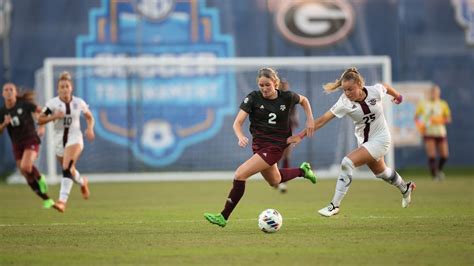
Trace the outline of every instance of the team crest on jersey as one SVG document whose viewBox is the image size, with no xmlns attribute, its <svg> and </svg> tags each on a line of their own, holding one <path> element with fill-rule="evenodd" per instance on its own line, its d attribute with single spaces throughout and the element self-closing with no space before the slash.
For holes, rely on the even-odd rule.
<svg viewBox="0 0 474 266">
<path fill-rule="evenodd" d="M 17 112 L 20 116 L 23 112 L 22 108 L 18 108 L 17 111 Z"/>
<path fill-rule="evenodd" d="M 280 105 L 280 109 L 281 111 L 285 111 L 286 110 L 286 106 L 284 105 Z"/>
<path fill-rule="evenodd" d="M 244 104 L 247 104 L 249 100 L 249 99 L 247 96 L 244 100 Z"/>
<path fill-rule="evenodd" d="M 371 99 L 367 102 L 369 102 L 369 104 L 374 105 L 376 105 L 376 101 L 377 103 L 376 99 Z"/>
<path fill-rule="evenodd" d="M 179 67 L 175 66 L 140 66 L 127 69 L 117 66 L 96 66 L 76 69 L 76 87 L 77 95 L 86 101 L 95 117 L 97 134 L 106 140 L 125 147 L 131 147 L 135 157 L 149 165 L 158 167 L 168 165 L 176 161 L 181 155 L 185 148 L 213 138 L 221 128 L 225 116 L 235 112 L 235 98 L 236 90 L 235 75 L 230 72 L 219 71 L 216 66 Z M 98 58 L 152 57 L 173 62 L 177 60 L 211 60 L 218 57 L 234 57 L 234 43 L 231 35 L 222 34 L 219 30 L 219 10 L 206 6 L 206 1 L 148 0 L 102 0 L 100 7 L 89 10 L 89 34 L 77 37 L 76 44 L 77 57 Z"/>
<path fill-rule="evenodd" d="M 454 5 L 456 19 L 458 23 L 461 27 L 465 28 L 465 35 L 466 43 L 470 45 L 474 45 L 474 0 L 451 0 L 453 7 Z"/>
</svg>

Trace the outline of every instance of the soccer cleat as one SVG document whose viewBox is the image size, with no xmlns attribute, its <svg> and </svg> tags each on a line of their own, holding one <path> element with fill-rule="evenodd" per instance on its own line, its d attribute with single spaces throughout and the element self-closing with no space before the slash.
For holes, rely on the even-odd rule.
<svg viewBox="0 0 474 266">
<path fill-rule="evenodd" d="M 43 200 L 43 208 L 45 209 L 49 209 L 54 206 L 55 203 L 54 200 L 50 199 L 46 199 L 48 200 Z"/>
<path fill-rule="evenodd" d="M 287 184 L 285 183 L 279 183 L 277 189 L 282 193 L 286 193 L 287 191 Z"/>
<path fill-rule="evenodd" d="M 220 212 L 219 214 L 204 213 L 204 216 L 210 223 L 215 224 L 221 227 L 225 227 L 227 223 L 227 221 Z"/>
<path fill-rule="evenodd" d="M 339 207 L 337 206 L 333 206 L 335 205 L 331 202 L 328 206 L 323 208 L 318 211 L 319 214 L 323 216 L 328 217 L 335 215 L 339 213 Z"/>
<path fill-rule="evenodd" d="M 308 179 L 314 184 L 316 183 L 317 179 L 316 175 L 314 173 L 311 168 L 310 164 L 307 162 L 303 162 L 300 166 L 300 170 L 301 168 L 304 172 L 304 178 L 307 179 Z"/>
<path fill-rule="evenodd" d="M 403 208 L 407 208 L 411 202 L 411 194 L 416 188 L 416 187 L 415 183 L 411 181 L 407 183 L 407 190 L 403 193 L 402 194 L 402 206 Z"/>
<path fill-rule="evenodd" d="M 39 179 L 37 181 L 41 193 L 46 194 L 48 190 L 48 188 L 45 176 L 43 175 L 41 175 Z"/>
<path fill-rule="evenodd" d="M 88 178 L 84 176 L 83 179 L 83 185 L 81 187 L 81 192 L 83 196 L 84 199 L 87 200 L 89 198 L 90 194 L 88 186 Z"/>
<path fill-rule="evenodd" d="M 436 175 L 434 179 L 434 180 L 438 181 L 442 181 L 445 179 L 445 175 L 444 172 L 440 171 L 436 174 Z"/>
<path fill-rule="evenodd" d="M 52 207 L 62 213 L 64 213 L 66 208 L 66 203 L 61 201 L 57 201 Z"/>
</svg>

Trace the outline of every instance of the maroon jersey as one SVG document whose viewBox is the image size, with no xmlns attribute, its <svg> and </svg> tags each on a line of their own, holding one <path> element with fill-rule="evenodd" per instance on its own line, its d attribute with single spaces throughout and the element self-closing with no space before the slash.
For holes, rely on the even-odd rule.
<svg viewBox="0 0 474 266">
<path fill-rule="evenodd" d="M 36 111 L 36 105 L 23 100 L 18 100 L 15 105 L 15 106 L 9 109 L 5 107 L 0 108 L 0 124 L 4 122 L 4 115 L 11 115 L 11 123 L 7 127 L 8 132 L 10 137 L 13 144 L 19 144 L 27 140 L 35 139 L 39 142 L 40 140 L 37 134 L 33 117 L 31 113 Z"/>
<path fill-rule="evenodd" d="M 299 95 L 291 91 L 283 91 L 277 90 L 278 96 L 275 100 L 265 99 L 260 91 L 254 91 L 247 95 L 239 107 L 241 109 L 249 114 L 250 125 L 250 129 L 253 139 L 253 145 L 264 146 L 272 145 L 281 146 L 287 146 L 286 141 L 287 138 L 292 135 L 290 121 L 290 113 L 293 109 L 295 104 L 299 103 L 300 99 Z"/>
</svg>

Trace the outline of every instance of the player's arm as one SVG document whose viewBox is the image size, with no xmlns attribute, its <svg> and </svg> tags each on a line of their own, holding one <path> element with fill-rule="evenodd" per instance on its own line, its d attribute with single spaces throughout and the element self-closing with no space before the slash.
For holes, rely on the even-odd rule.
<svg viewBox="0 0 474 266">
<path fill-rule="evenodd" d="M 84 116 L 86 120 L 87 126 L 85 133 L 86 133 L 86 137 L 87 137 L 89 141 L 92 141 L 95 137 L 94 129 L 95 121 L 93 116 L 90 110 L 88 110 L 88 109 L 84 111 Z"/>
<path fill-rule="evenodd" d="M 299 104 L 301 104 L 305 112 L 306 116 L 306 126 L 305 131 L 307 136 L 311 137 L 313 135 L 314 131 L 314 127 L 313 116 L 311 106 L 308 99 L 305 96 L 299 95 L 300 99 Z"/>
<path fill-rule="evenodd" d="M 11 117 L 8 115 L 4 115 L 3 119 L 4 120 L 0 122 L 0 134 L 2 134 L 4 129 L 11 123 Z"/>
<path fill-rule="evenodd" d="M 395 89 L 391 86 L 387 84 L 384 83 L 383 85 L 386 89 L 387 90 L 387 94 L 393 97 L 392 102 L 394 102 L 396 104 L 400 104 L 403 100 L 403 96 Z"/>
<path fill-rule="evenodd" d="M 38 123 L 39 116 L 41 115 L 42 109 L 40 106 L 36 105 L 35 104 L 34 112 L 32 112 L 32 115 L 34 119 Z M 44 124 L 42 125 L 38 125 L 37 130 L 38 135 L 41 139 L 42 135 L 43 137 L 45 132 L 45 128 Z"/>
<path fill-rule="evenodd" d="M 238 145 L 241 147 L 245 147 L 248 143 L 248 138 L 243 134 L 242 130 L 242 126 L 244 122 L 248 116 L 248 113 L 240 109 L 235 119 L 233 124 L 233 128 L 234 132 L 238 139 Z"/>
<path fill-rule="evenodd" d="M 335 117 L 335 115 L 329 110 L 321 116 L 316 119 L 313 121 L 314 125 L 314 131 L 316 131 L 320 129 L 321 128 Z M 297 135 L 292 136 L 287 139 L 287 143 L 293 143 L 297 144 L 298 143 L 306 136 L 306 132 L 302 131 Z"/>
<path fill-rule="evenodd" d="M 38 117 L 38 124 L 41 125 L 47 124 L 47 123 L 55 120 L 58 119 L 64 118 L 65 114 L 62 112 L 54 112 L 53 114 L 52 110 L 47 107 L 44 108 L 44 109 Z"/>
</svg>

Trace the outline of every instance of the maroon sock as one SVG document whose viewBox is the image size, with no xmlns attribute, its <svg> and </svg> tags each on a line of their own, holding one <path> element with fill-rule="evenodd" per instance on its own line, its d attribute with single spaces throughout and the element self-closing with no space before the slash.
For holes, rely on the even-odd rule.
<svg viewBox="0 0 474 266">
<path fill-rule="evenodd" d="M 232 212 L 244 194 L 246 181 L 236 180 L 233 181 L 233 186 L 230 192 L 229 193 L 224 209 L 221 213 L 227 221 L 229 217 Z"/>
<path fill-rule="evenodd" d="M 50 199 L 48 198 L 50 197 L 46 194 L 41 192 L 39 185 L 37 181 L 38 180 L 33 180 L 32 182 L 28 182 L 28 184 L 31 188 L 38 196 L 44 200 Z"/>
<path fill-rule="evenodd" d="M 283 183 L 291 180 L 297 177 L 304 176 L 304 171 L 300 168 L 282 168 L 284 169 L 279 169 L 281 177 L 281 182 L 279 183 Z"/>
<path fill-rule="evenodd" d="M 436 176 L 438 166 L 436 162 L 436 158 L 429 158 L 428 163 L 429 163 L 429 167 L 431 175 L 434 177 Z"/>
<path fill-rule="evenodd" d="M 448 158 L 446 157 L 441 157 L 439 160 L 438 167 L 439 171 L 442 171 L 445 164 Z"/>
</svg>

